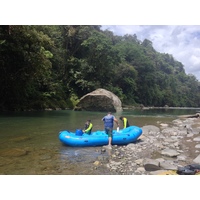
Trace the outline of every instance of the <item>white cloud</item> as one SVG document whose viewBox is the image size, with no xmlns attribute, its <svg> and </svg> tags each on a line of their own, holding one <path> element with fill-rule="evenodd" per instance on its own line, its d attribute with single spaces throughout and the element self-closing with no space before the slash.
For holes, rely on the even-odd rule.
<svg viewBox="0 0 200 200">
<path fill-rule="evenodd" d="M 156 51 L 163 53 L 167 53 L 172 55 L 175 59 L 183 64 L 186 74 L 193 74 L 200 81 L 200 25 L 186 25 L 180 26 L 172 25 L 174 26 L 162 25 L 147 25 L 149 26 L 143 25 L 121 25 L 109 26 L 107 25 L 102 27 L 103 30 L 107 29 L 113 32 L 115 35 L 136 34 L 138 39 L 143 41 L 145 38 L 151 40 Z"/>
</svg>

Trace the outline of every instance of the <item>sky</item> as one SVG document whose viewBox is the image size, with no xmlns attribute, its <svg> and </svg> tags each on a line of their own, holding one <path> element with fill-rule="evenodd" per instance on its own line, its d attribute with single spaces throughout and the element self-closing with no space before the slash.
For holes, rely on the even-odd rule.
<svg viewBox="0 0 200 200">
<path fill-rule="evenodd" d="M 167 53 L 172 55 L 175 59 L 183 64 L 186 74 L 193 74 L 200 82 L 200 25 L 103 25 L 102 30 L 107 29 L 111 31 L 116 35 L 120 35 L 122 36 L 126 34 L 130 34 L 131 35 L 136 34 L 138 39 L 142 41 L 145 39 L 149 39 L 153 44 L 155 50 L 161 53 Z"/>
</svg>

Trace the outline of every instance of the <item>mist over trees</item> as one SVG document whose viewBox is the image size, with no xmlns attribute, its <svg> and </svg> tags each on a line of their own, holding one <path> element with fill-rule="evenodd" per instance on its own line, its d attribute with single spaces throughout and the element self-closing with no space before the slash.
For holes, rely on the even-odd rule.
<svg viewBox="0 0 200 200">
<path fill-rule="evenodd" d="M 131 105 L 136 106 L 140 105 L 161 107 L 166 105 L 176 107 L 200 107 L 200 84 L 194 75 L 186 74 L 182 63 L 174 59 L 173 55 L 157 52 L 153 47 L 152 42 L 146 39 L 143 41 L 138 40 L 136 35 L 116 36 L 109 30 L 102 31 L 101 26 L 93 25 L 57 25 L 51 26 L 5 25 L 0 27 L 0 111 L 38 110 L 49 108 L 55 109 L 58 107 L 63 109 L 68 108 L 73 108 L 80 98 L 87 93 L 99 88 L 107 89 L 117 95 L 121 100 L 123 105 Z"/>
</svg>

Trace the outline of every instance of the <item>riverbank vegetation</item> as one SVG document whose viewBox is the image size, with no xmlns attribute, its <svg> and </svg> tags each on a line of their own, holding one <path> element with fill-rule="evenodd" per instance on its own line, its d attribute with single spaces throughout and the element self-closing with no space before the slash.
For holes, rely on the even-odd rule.
<svg viewBox="0 0 200 200">
<path fill-rule="evenodd" d="M 39 110 L 49 108 L 54 109 L 58 107 L 63 109 L 68 108 L 73 108 L 80 98 L 87 93 L 99 88 L 107 89 L 117 95 L 121 100 L 123 105 L 135 105 L 154 106 L 161 107 L 166 105 L 173 107 L 200 107 L 200 84 L 194 75 L 186 74 L 182 63 L 174 59 L 172 55 L 165 53 L 160 53 L 155 50 L 151 41 L 147 39 L 143 41 L 138 40 L 136 35 L 116 36 L 109 30 L 102 31 L 101 26 L 65 25 L 47 26 L 9 25 L 0 27 L 0 110 Z"/>
</svg>

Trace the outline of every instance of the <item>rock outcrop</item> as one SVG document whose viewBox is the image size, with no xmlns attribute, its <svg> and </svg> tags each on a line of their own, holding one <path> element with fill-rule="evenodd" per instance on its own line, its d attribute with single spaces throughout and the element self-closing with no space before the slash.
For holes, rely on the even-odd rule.
<svg viewBox="0 0 200 200">
<path fill-rule="evenodd" d="M 122 111 L 122 105 L 121 101 L 116 95 L 109 91 L 101 88 L 100 88 L 96 90 L 83 96 L 80 100 L 78 104 L 76 105 L 75 110 L 79 110 L 94 111 L 104 111 L 109 112 L 107 111 L 114 112 Z"/>
</svg>

